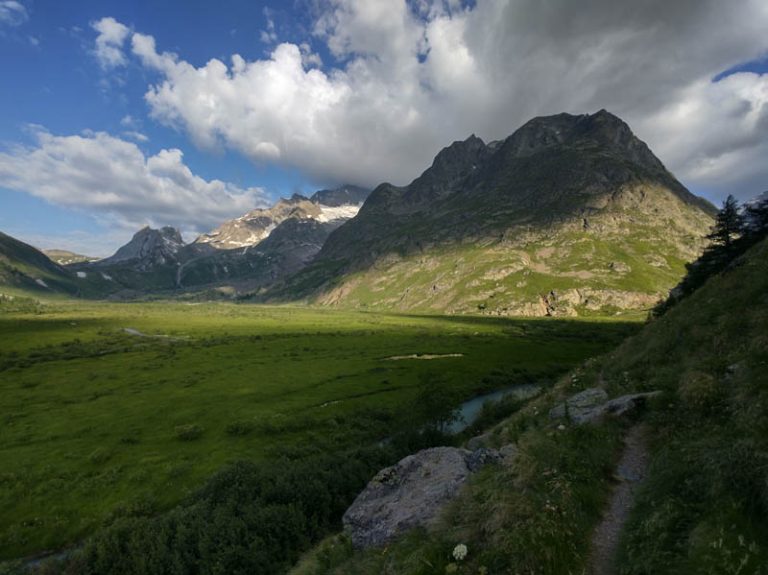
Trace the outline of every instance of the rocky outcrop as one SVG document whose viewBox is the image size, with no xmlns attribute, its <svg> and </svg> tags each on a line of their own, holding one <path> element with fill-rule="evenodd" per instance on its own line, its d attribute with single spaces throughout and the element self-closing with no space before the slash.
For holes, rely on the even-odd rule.
<svg viewBox="0 0 768 575">
<path fill-rule="evenodd" d="M 650 308 L 662 298 L 663 293 L 649 293 L 608 289 L 598 289 L 585 288 L 581 289 L 553 290 L 541 296 L 538 307 L 530 305 L 527 314 L 525 306 L 521 309 L 513 308 L 513 315 L 558 316 L 574 317 L 579 315 L 579 309 L 590 311 L 600 311 L 606 309 L 633 310 Z M 612 264 L 614 269 L 622 268 L 625 264 Z"/>
<path fill-rule="evenodd" d="M 599 421 L 606 416 L 621 416 L 643 405 L 650 398 L 657 396 L 661 392 L 650 392 L 625 395 L 609 400 L 606 392 L 600 388 L 591 388 L 574 395 L 550 410 L 549 415 L 551 419 L 566 418 L 578 425 Z"/>
<path fill-rule="evenodd" d="M 383 545 L 402 533 L 414 527 L 426 527 L 432 524 L 446 504 L 457 495 L 461 487 L 474 472 L 491 463 L 510 463 L 515 456 L 516 450 L 512 445 L 498 450 L 481 448 L 474 451 L 451 447 L 438 447 L 424 450 L 403 459 L 393 466 L 383 469 L 373 478 L 344 515 L 343 522 L 355 547 L 362 548 Z"/>
</svg>

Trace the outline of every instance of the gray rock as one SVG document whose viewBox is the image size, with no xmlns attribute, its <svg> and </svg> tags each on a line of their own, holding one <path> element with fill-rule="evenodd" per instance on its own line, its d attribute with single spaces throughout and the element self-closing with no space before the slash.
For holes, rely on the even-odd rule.
<svg viewBox="0 0 768 575">
<path fill-rule="evenodd" d="M 659 395 L 659 391 L 624 395 L 607 401 L 607 394 L 604 390 L 597 388 L 591 388 L 577 394 L 552 409 L 549 414 L 552 419 L 567 417 L 574 423 L 579 425 L 599 420 L 607 415 L 620 416 L 632 411 L 646 402 L 649 398 Z"/>
<path fill-rule="evenodd" d="M 405 531 L 418 526 L 426 527 L 433 523 L 445 505 L 458 495 L 460 488 L 473 472 L 490 463 L 502 462 L 502 455 L 495 450 L 482 448 L 474 452 L 464 449 L 449 447 L 438 447 L 420 451 L 381 471 L 373 478 L 343 516 L 343 523 L 355 547 L 360 548 L 383 545 Z"/>
<path fill-rule="evenodd" d="M 573 422 L 578 424 L 584 422 L 585 418 L 590 418 L 593 411 L 599 406 L 605 403 L 608 399 L 607 393 L 601 388 L 591 388 L 578 393 L 552 409 L 549 414 L 550 418 L 555 419 L 568 416 Z"/>
<path fill-rule="evenodd" d="M 496 464 L 502 462 L 502 456 L 499 451 L 483 447 L 471 452 L 469 456 L 466 459 L 467 466 L 470 472 L 475 472 L 489 464 Z"/>
</svg>

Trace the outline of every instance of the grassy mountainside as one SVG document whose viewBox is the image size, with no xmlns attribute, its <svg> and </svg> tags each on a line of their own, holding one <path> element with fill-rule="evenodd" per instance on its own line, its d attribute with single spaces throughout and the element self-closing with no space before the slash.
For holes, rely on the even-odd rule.
<svg viewBox="0 0 768 575">
<path fill-rule="evenodd" d="M 620 119 L 604 111 L 590 116 L 561 115 L 534 119 L 504 141 L 486 144 L 474 136 L 440 151 L 431 167 L 404 189 L 382 183 L 371 195 L 359 213 L 330 236 L 315 262 L 273 292 L 274 297 L 304 297 L 323 304 L 407 310 L 539 315 L 555 315 L 647 307 L 669 290 L 683 273 L 684 263 L 698 256 L 715 212 L 711 205 L 689 193 Z"/>
<path fill-rule="evenodd" d="M 582 574 L 590 553 L 589 540 L 612 486 L 612 477 L 625 429 L 632 422 L 608 420 L 601 425 L 559 428 L 546 414 L 557 399 L 599 385 L 615 396 L 638 391 L 662 391 L 641 416 L 649 428 L 651 462 L 622 538 L 616 571 L 622 575 L 705 574 L 765 574 L 768 569 L 768 275 L 768 241 L 763 241 L 685 300 L 606 356 L 591 360 L 559 382 L 552 393 L 533 402 L 492 429 L 495 443 L 517 442 L 521 454 L 513 468 L 482 472 L 449 510 L 434 533 L 416 532 L 386 549 L 354 554 L 343 536 L 328 540 L 294 570 L 295 575 L 390 573 L 394 574 L 499 573 Z M 469 546 L 467 561 L 456 565 L 450 552 L 458 542 Z"/>
<path fill-rule="evenodd" d="M 0 232 L 0 291 L 10 292 L 12 295 L 16 293 L 43 294 L 51 295 L 60 294 L 75 294 L 78 290 L 74 275 L 52 261 L 40 251 L 18 240 Z"/>
</svg>

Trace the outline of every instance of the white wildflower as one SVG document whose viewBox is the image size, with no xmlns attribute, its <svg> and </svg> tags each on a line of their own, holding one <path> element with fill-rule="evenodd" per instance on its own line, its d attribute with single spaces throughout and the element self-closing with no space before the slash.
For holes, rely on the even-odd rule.
<svg viewBox="0 0 768 575">
<path fill-rule="evenodd" d="M 464 544 L 457 544 L 453 550 L 452 554 L 455 560 L 461 561 L 467 557 L 468 551 L 468 547 Z"/>
</svg>

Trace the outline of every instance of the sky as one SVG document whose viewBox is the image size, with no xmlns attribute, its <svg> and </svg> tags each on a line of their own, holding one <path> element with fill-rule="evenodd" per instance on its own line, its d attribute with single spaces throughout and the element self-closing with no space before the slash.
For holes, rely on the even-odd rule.
<svg viewBox="0 0 768 575">
<path fill-rule="evenodd" d="M 606 109 L 620 116 L 690 190 L 719 204 L 730 192 L 743 201 L 768 189 L 768 8 L 766 0 L 397 0 L 226 0 L 0 0 L 0 230 L 42 248 L 61 248 L 98 256 L 109 255 L 143 225 L 179 227 L 187 241 L 224 221 L 287 196 L 347 183 L 372 187 L 385 181 L 404 186 L 426 169 L 440 149 L 473 133 L 487 141 L 505 138 L 532 117 L 565 112 L 580 114 Z"/>
</svg>

